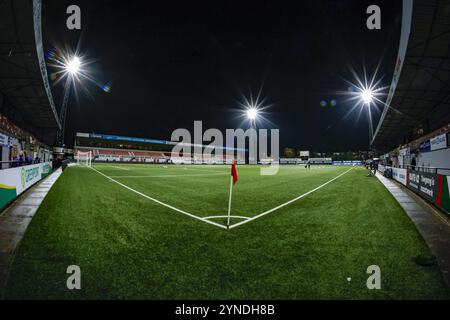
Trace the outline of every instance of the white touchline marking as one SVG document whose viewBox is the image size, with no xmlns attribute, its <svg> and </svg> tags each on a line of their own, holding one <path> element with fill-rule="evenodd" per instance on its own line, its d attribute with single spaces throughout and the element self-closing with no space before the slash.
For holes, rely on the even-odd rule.
<svg viewBox="0 0 450 320">
<path fill-rule="evenodd" d="M 129 171 L 130 169 L 123 167 L 122 167 L 111 165 L 101 164 L 103 165 L 96 164 L 95 166 L 97 167 L 104 168 L 106 167 L 107 168 L 111 167 L 112 168 L 118 169 L 125 170 Z"/>
<path fill-rule="evenodd" d="M 123 170 L 129 171 L 130 169 L 123 167 L 116 166 L 110 165 L 108 166 L 110 167 Z"/>
<path fill-rule="evenodd" d="M 110 176 L 108 177 L 115 178 L 158 178 L 177 177 L 182 177 L 201 176 L 208 176 L 225 175 L 229 175 L 228 171 L 227 173 L 219 173 L 191 174 L 177 175 L 179 174 L 167 175 L 140 175 L 133 176 L 129 175 L 115 176 Z"/>
<path fill-rule="evenodd" d="M 111 181 L 141 196 L 159 204 L 173 210 L 190 217 L 221 228 L 226 229 L 228 228 L 224 225 L 210 221 L 187 212 L 160 201 L 142 193 L 108 176 L 92 167 L 90 167 L 91 169 L 110 180 Z"/>
<path fill-rule="evenodd" d="M 202 168 L 186 168 L 185 166 L 184 170 L 196 171 L 199 172 L 199 171 L 202 172 L 211 172 L 215 173 L 220 172 L 224 172 L 222 169 L 222 171 L 206 169 Z M 230 170 L 226 170 L 227 173 Z"/>
<path fill-rule="evenodd" d="M 351 170 L 353 169 L 353 167 L 348 170 L 340 174 L 334 178 L 319 186 L 305 193 L 278 206 L 259 214 L 248 219 L 237 223 L 230 226 L 229 229 L 231 229 L 239 226 L 259 218 L 264 216 L 275 211 L 284 207 L 308 195 L 318 190 L 332 182 L 347 173 Z"/>
</svg>

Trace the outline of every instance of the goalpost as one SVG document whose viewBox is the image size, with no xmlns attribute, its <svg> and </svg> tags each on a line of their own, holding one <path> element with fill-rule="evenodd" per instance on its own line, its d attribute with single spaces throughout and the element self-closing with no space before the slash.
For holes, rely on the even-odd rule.
<svg viewBox="0 0 450 320">
<path fill-rule="evenodd" d="M 86 166 L 91 167 L 92 153 L 91 151 L 85 152 L 77 151 L 77 164 Z"/>
</svg>

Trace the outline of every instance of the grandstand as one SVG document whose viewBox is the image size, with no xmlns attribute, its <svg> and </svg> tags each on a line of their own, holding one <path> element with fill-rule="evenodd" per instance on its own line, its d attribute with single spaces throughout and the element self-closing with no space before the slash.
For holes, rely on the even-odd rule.
<svg viewBox="0 0 450 320">
<path fill-rule="evenodd" d="M 414 141 L 419 141 L 427 136 L 447 133 L 450 115 L 448 106 L 450 99 L 448 84 L 450 80 L 450 62 L 449 53 L 450 34 L 448 30 L 448 4 L 444 1 L 416 0 L 406 19 L 405 25 L 411 27 L 403 27 L 396 67 L 386 104 L 372 140 L 372 145 L 381 152 L 385 152 Z"/>
<path fill-rule="evenodd" d="M 33 188 L 53 172 L 53 146 L 56 132 L 60 127 L 60 121 L 54 104 L 46 71 L 43 51 L 42 34 L 40 26 L 41 11 L 39 6 L 33 5 L 33 1 L 23 1 L 3 1 L 0 5 L 0 156 L 0 210 L 4 211 L 0 213 L 0 289 L 5 285 L 5 269 L 12 259 L 12 255 L 28 224 L 48 190 L 33 194 L 34 198 L 32 203 L 23 204 L 21 196 L 27 198 Z M 47 182 L 55 180 L 59 173 L 55 173 Z M 8 210 L 14 211 L 12 217 L 7 214 Z"/>
<path fill-rule="evenodd" d="M 439 1 L 417 0 L 408 8 L 404 7 L 404 24 L 402 28 L 397 64 L 385 106 L 371 142 L 373 147 L 377 149 L 380 155 L 383 173 L 387 171 L 396 180 L 446 212 L 450 212 L 450 194 L 446 185 L 450 172 L 450 114 L 449 110 L 450 98 L 449 84 L 450 80 L 450 35 L 448 9 L 446 2 Z M 428 185 L 422 181 L 428 181 Z"/>
<path fill-rule="evenodd" d="M 231 163 L 231 159 L 227 159 L 225 155 L 208 154 L 182 153 L 178 154 L 171 151 L 175 143 L 170 141 L 109 135 L 82 133 L 76 133 L 74 145 L 74 154 L 78 151 L 85 152 L 91 151 L 92 153 L 94 162 L 120 162 L 143 163 L 190 164 L 220 164 Z M 236 162 L 242 164 L 246 163 L 244 159 L 238 153 L 235 157 Z M 264 161 L 263 158 L 261 162 L 269 163 L 272 161 Z M 204 145 L 203 150 L 209 147 Z M 223 147 L 224 151 L 228 148 Z"/>
<path fill-rule="evenodd" d="M 18 165 L 22 156 L 24 160 L 20 163 L 25 163 L 27 157 L 33 160 L 48 161 L 52 159 L 52 147 L 56 131 L 60 125 L 51 95 L 45 71 L 39 67 L 39 63 L 46 63 L 41 59 L 42 47 L 40 30 L 35 34 L 33 24 L 37 22 L 31 19 L 29 14 L 33 9 L 30 1 L 6 1 L 2 4 L 1 13 L 2 22 L 0 48 L 1 54 L 7 53 L 7 57 L 0 59 L 0 156 L 2 170 Z"/>
</svg>

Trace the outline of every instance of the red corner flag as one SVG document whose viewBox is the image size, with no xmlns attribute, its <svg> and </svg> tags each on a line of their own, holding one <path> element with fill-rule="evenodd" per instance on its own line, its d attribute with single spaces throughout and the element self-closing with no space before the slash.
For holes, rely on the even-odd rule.
<svg viewBox="0 0 450 320">
<path fill-rule="evenodd" d="M 238 176 L 236 168 L 235 162 L 233 159 L 232 164 L 231 171 L 231 175 L 233 178 L 233 184 L 235 184 L 238 180 Z"/>
</svg>

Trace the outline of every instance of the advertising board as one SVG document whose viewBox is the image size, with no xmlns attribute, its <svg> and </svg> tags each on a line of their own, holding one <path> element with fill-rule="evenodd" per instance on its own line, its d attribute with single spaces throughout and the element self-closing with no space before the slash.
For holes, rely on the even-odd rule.
<svg viewBox="0 0 450 320">
<path fill-rule="evenodd" d="M 418 194 L 422 197 L 435 204 L 437 191 L 438 181 L 438 175 L 433 173 L 422 172 L 410 170 L 408 173 L 408 183 L 407 187 Z"/>
<path fill-rule="evenodd" d="M 392 168 L 392 178 L 397 181 L 406 186 L 407 184 L 407 174 L 408 174 L 406 169 L 398 168 Z"/>
<path fill-rule="evenodd" d="M 34 184 L 51 173 L 52 169 L 52 162 L 46 162 L 44 163 L 36 164 L 0 170 L 0 209 L 2 208 Z"/>
</svg>

